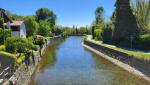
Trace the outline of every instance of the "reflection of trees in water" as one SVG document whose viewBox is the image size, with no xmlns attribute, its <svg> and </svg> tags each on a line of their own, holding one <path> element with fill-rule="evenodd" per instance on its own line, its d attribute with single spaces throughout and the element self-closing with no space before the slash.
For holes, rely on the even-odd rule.
<svg viewBox="0 0 150 85">
<path fill-rule="evenodd" d="M 37 83 L 35 81 L 37 80 L 34 80 L 39 72 L 41 73 L 41 72 L 45 70 L 43 69 L 49 68 L 53 66 L 54 66 L 54 65 L 56 61 L 56 53 L 57 53 L 56 49 L 59 45 L 60 44 L 65 41 L 63 40 L 59 40 L 61 41 L 58 41 L 50 43 L 50 44 L 47 48 L 38 66 L 37 66 L 36 70 L 33 74 L 31 78 L 31 83 L 30 81 L 29 85 L 38 85 L 34 83 Z"/>
<path fill-rule="evenodd" d="M 100 77 L 101 78 L 104 74 L 105 80 L 106 78 L 108 82 L 109 80 L 109 84 L 110 82 L 114 85 L 121 85 L 119 84 L 124 85 L 149 85 L 149 83 L 143 79 L 141 79 L 134 75 L 130 73 L 115 65 L 109 61 L 103 58 L 102 58 L 98 55 L 94 53 L 92 53 L 92 56 L 94 57 L 92 57 L 95 64 L 95 67 L 97 71 L 96 74 L 98 74 L 96 75 L 101 74 Z M 87 51 L 92 52 L 87 49 L 84 49 Z"/>
<path fill-rule="evenodd" d="M 61 41 L 57 41 L 50 44 L 47 48 L 41 60 L 37 70 L 40 72 L 42 72 L 44 69 L 49 68 L 53 66 L 54 66 L 54 65 L 56 61 L 56 53 L 57 53 L 56 49 L 59 45 L 60 44 L 65 40 L 59 40 Z"/>
</svg>

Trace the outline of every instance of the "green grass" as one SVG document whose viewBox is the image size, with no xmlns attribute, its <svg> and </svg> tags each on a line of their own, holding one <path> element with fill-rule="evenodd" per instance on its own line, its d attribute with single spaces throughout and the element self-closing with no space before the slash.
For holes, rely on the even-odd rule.
<svg viewBox="0 0 150 85">
<path fill-rule="evenodd" d="M 0 54 L 3 55 L 14 58 L 15 59 L 17 60 L 15 61 L 19 64 L 21 64 L 23 61 L 25 57 L 24 53 L 23 55 L 22 53 L 21 56 L 17 58 L 16 57 L 16 55 L 14 54 L 9 53 L 4 51 L 0 51 Z"/>
<path fill-rule="evenodd" d="M 0 45 L 0 51 L 5 51 L 5 45 Z"/>
<path fill-rule="evenodd" d="M 128 54 L 130 56 L 131 56 L 142 59 L 150 59 L 150 54 L 147 54 L 143 52 L 139 52 L 127 50 L 125 49 L 119 48 L 115 46 L 107 44 L 102 44 L 100 41 L 90 40 L 92 42 L 99 45 L 112 49 L 117 51 L 121 51 L 120 52 Z M 88 40 L 89 40 L 89 39 L 88 38 Z"/>
<path fill-rule="evenodd" d="M 146 54 L 142 52 L 138 52 L 126 50 L 121 48 L 116 48 L 118 47 L 114 48 L 110 48 L 116 50 L 117 51 L 121 51 L 119 52 L 125 53 L 131 56 L 133 56 L 139 58 L 150 59 L 150 54 Z"/>
<path fill-rule="evenodd" d="M 9 53 L 4 51 L 0 51 L 0 54 L 11 57 L 16 59 L 16 55 L 14 54 Z"/>
</svg>

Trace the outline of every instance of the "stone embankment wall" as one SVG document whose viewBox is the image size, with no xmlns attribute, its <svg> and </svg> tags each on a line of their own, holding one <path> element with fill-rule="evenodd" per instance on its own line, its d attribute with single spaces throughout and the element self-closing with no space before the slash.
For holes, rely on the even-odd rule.
<svg viewBox="0 0 150 85">
<path fill-rule="evenodd" d="M 145 75 L 149 77 L 150 77 L 150 60 L 146 59 L 142 59 L 131 56 L 130 56 L 127 54 L 114 50 L 103 46 L 98 44 L 96 44 L 92 42 L 87 40 L 88 41 L 84 41 L 84 44 L 91 47 L 92 48 L 93 48 L 98 51 L 106 55 L 108 55 L 108 56 L 118 60 L 126 64 L 127 64 L 132 67 L 143 73 Z"/>
<path fill-rule="evenodd" d="M 33 64 L 34 63 L 30 63 L 30 65 L 28 67 L 24 64 L 21 65 L 8 81 L 3 84 L 4 85 L 9 85 L 10 84 L 10 80 L 13 84 L 14 85 L 28 85 L 29 82 L 31 77 L 34 72 L 34 71 L 36 68 L 39 62 L 42 57 L 40 57 L 39 53 L 35 52 L 34 53 L 35 59 L 35 63 Z M 52 44 L 50 43 L 57 42 L 57 41 L 65 38 L 62 37 L 54 37 L 49 41 L 46 42 L 48 43 L 44 45 L 41 52 L 42 52 L 42 55 L 46 49 L 47 45 Z"/>
</svg>

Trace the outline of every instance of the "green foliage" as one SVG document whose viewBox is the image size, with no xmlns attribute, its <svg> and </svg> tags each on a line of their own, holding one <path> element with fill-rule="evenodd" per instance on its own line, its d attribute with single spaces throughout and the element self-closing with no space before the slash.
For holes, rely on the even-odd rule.
<svg viewBox="0 0 150 85">
<path fill-rule="evenodd" d="M 0 29 L 0 44 L 3 44 L 4 43 L 4 39 L 8 39 L 6 38 L 11 37 L 11 30 L 9 29 L 5 29 L 5 30 L 1 28 Z"/>
<path fill-rule="evenodd" d="M 5 51 L 5 45 L 0 45 L 0 51 Z"/>
<path fill-rule="evenodd" d="M 31 49 L 33 45 L 32 41 L 29 41 L 28 39 L 17 37 L 11 37 L 7 38 L 7 39 L 5 43 L 6 49 L 7 52 L 14 53 L 18 52 L 21 53 L 26 51 L 26 49 Z"/>
<path fill-rule="evenodd" d="M 132 6 L 133 12 L 136 18 L 138 25 L 140 29 L 141 34 L 142 33 L 145 33 L 150 32 L 150 26 L 149 28 L 150 18 L 150 1 L 148 0 L 131 0 L 132 2 Z"/>
<path fill-rule="evenodd" d="M 65 31 L 60 35 L 63 37 L 67 37 L 68 35 L 67 31 Z"/>
<path fill-rule="evenodd" d="M 4 19 L 0 17 L 0 28 L 4 29 Z"/>
<path fill-rule="evenodd" d="M 44 37 L 48 36 L 51 30 L 49 26 L 49 23 L 46 21 L 40 21 L 39 25 L 40 25 L 38 30 L 38 34 L 42 36 L 46 36 Z"/>
<path fill-rule="evenodd" d="M 96 23 L 97 25 L 101 19 L 102 21 L 104 17 L 103 18 L 104 14 L 103 16 L 104 12 L 104 8 L 102 7 L 97 7 L 95 11 Z"/>
<path fill-rule="evenodd" d="M 100 29 L 95 29 L 94 31 L 96 41 L 97 40 L 102 40 L 102 30 Z"/>
<path fill-rule="evenodd" d="M 150 34 L 145 34 L 143 35 L 139 35 L 134 41 L 134 47 L 140 49 L 146 50 L 150 50 L 150 46 L 149 48 L 150 44 Z"/>
<path fill-rule="evenodd" d="M 37 35 L 36 34 L 33 38 L 34 40 L 34 44 L 39 45 L 41 48 L 43 46 L 46 41 L 44 40 L 46 40 L 43 36 Z"/>
<path fill-rule="evenodd" d="M 36 22 L 34 17 L 26 17 L 25 22 L 26 28 L 27 36 L 31 36 L 37 33 L 39 26 L 37 22 Z"/>
<path fill-rule="evenodd" d="M 53 29 L 52 28 L 52 33 L 57 36 L 58 35 L 62 33 L 62 27 L 58 25 L 55 25 Z"/>
<path fill-rule="evenodd" d="M 47 8 L 41 8 L 37 10 L 36 13 L 36 17 L 37 21 L 43 20 L 47 20 L 49 22 L 49 26 L 52 27 L 54 27 L 56 20 L 56 15 L 52 12 L 54 11 L 52 11 Z"/>
<path fill-rule="evenodd" d="M 108 22 L 106 25 L 106 26 L 103 30 L 102 36 L 103 40 L 102 38 L 103 42 L 104 43 L 114 44 L 112 43 L 113 31 L 113 26 L 112 22 Z"/>
<path fill-rule="evenodd" d="M 4 51 L 0 51 L 0 54 L 3 55 L 11 57 L 16 59 L 16 55 L 14 54 L 9 53 Z"/>
<path fill-rule="evenodd" d="M 123 41 L 126 41 L 126 38 L 130 38 L 131 35 L 137 36 L 139 33 L 139 29 L 138 29 L 136 20 L 134 15 L 133 14 L 132 9 L 131 9 L 129 0 L 117 0 L 115 5 L 116 7 L 115 11 L 113 15 L 114 17 L 113 16 L 114 20 L 114 21 L 113 25 L 114 23 L 114 28 L 113 39 L 116 45 L 119 45 L 125 42 Z"/>
</svg>

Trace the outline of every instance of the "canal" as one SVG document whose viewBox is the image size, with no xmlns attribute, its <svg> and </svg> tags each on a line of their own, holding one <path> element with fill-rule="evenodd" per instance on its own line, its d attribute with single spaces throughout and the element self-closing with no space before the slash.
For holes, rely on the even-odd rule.
<svg viewBox="0 0 150 85">
<path fill-rule="evenodd" d="M 30 85 L 148 85 L 148 82 L 137 77 L 131 74 L 108 61 L 102 58 L 101 57 L 101 56 L 95 54 L 83 47 L 81 43 L 82 41 L 82 37 L 70 37 L 65 40 L 61 40 L 61 41 L 50 44 L 47 49 L 42 59 L 36 69 L 31 79 Z"/>
</svg>

